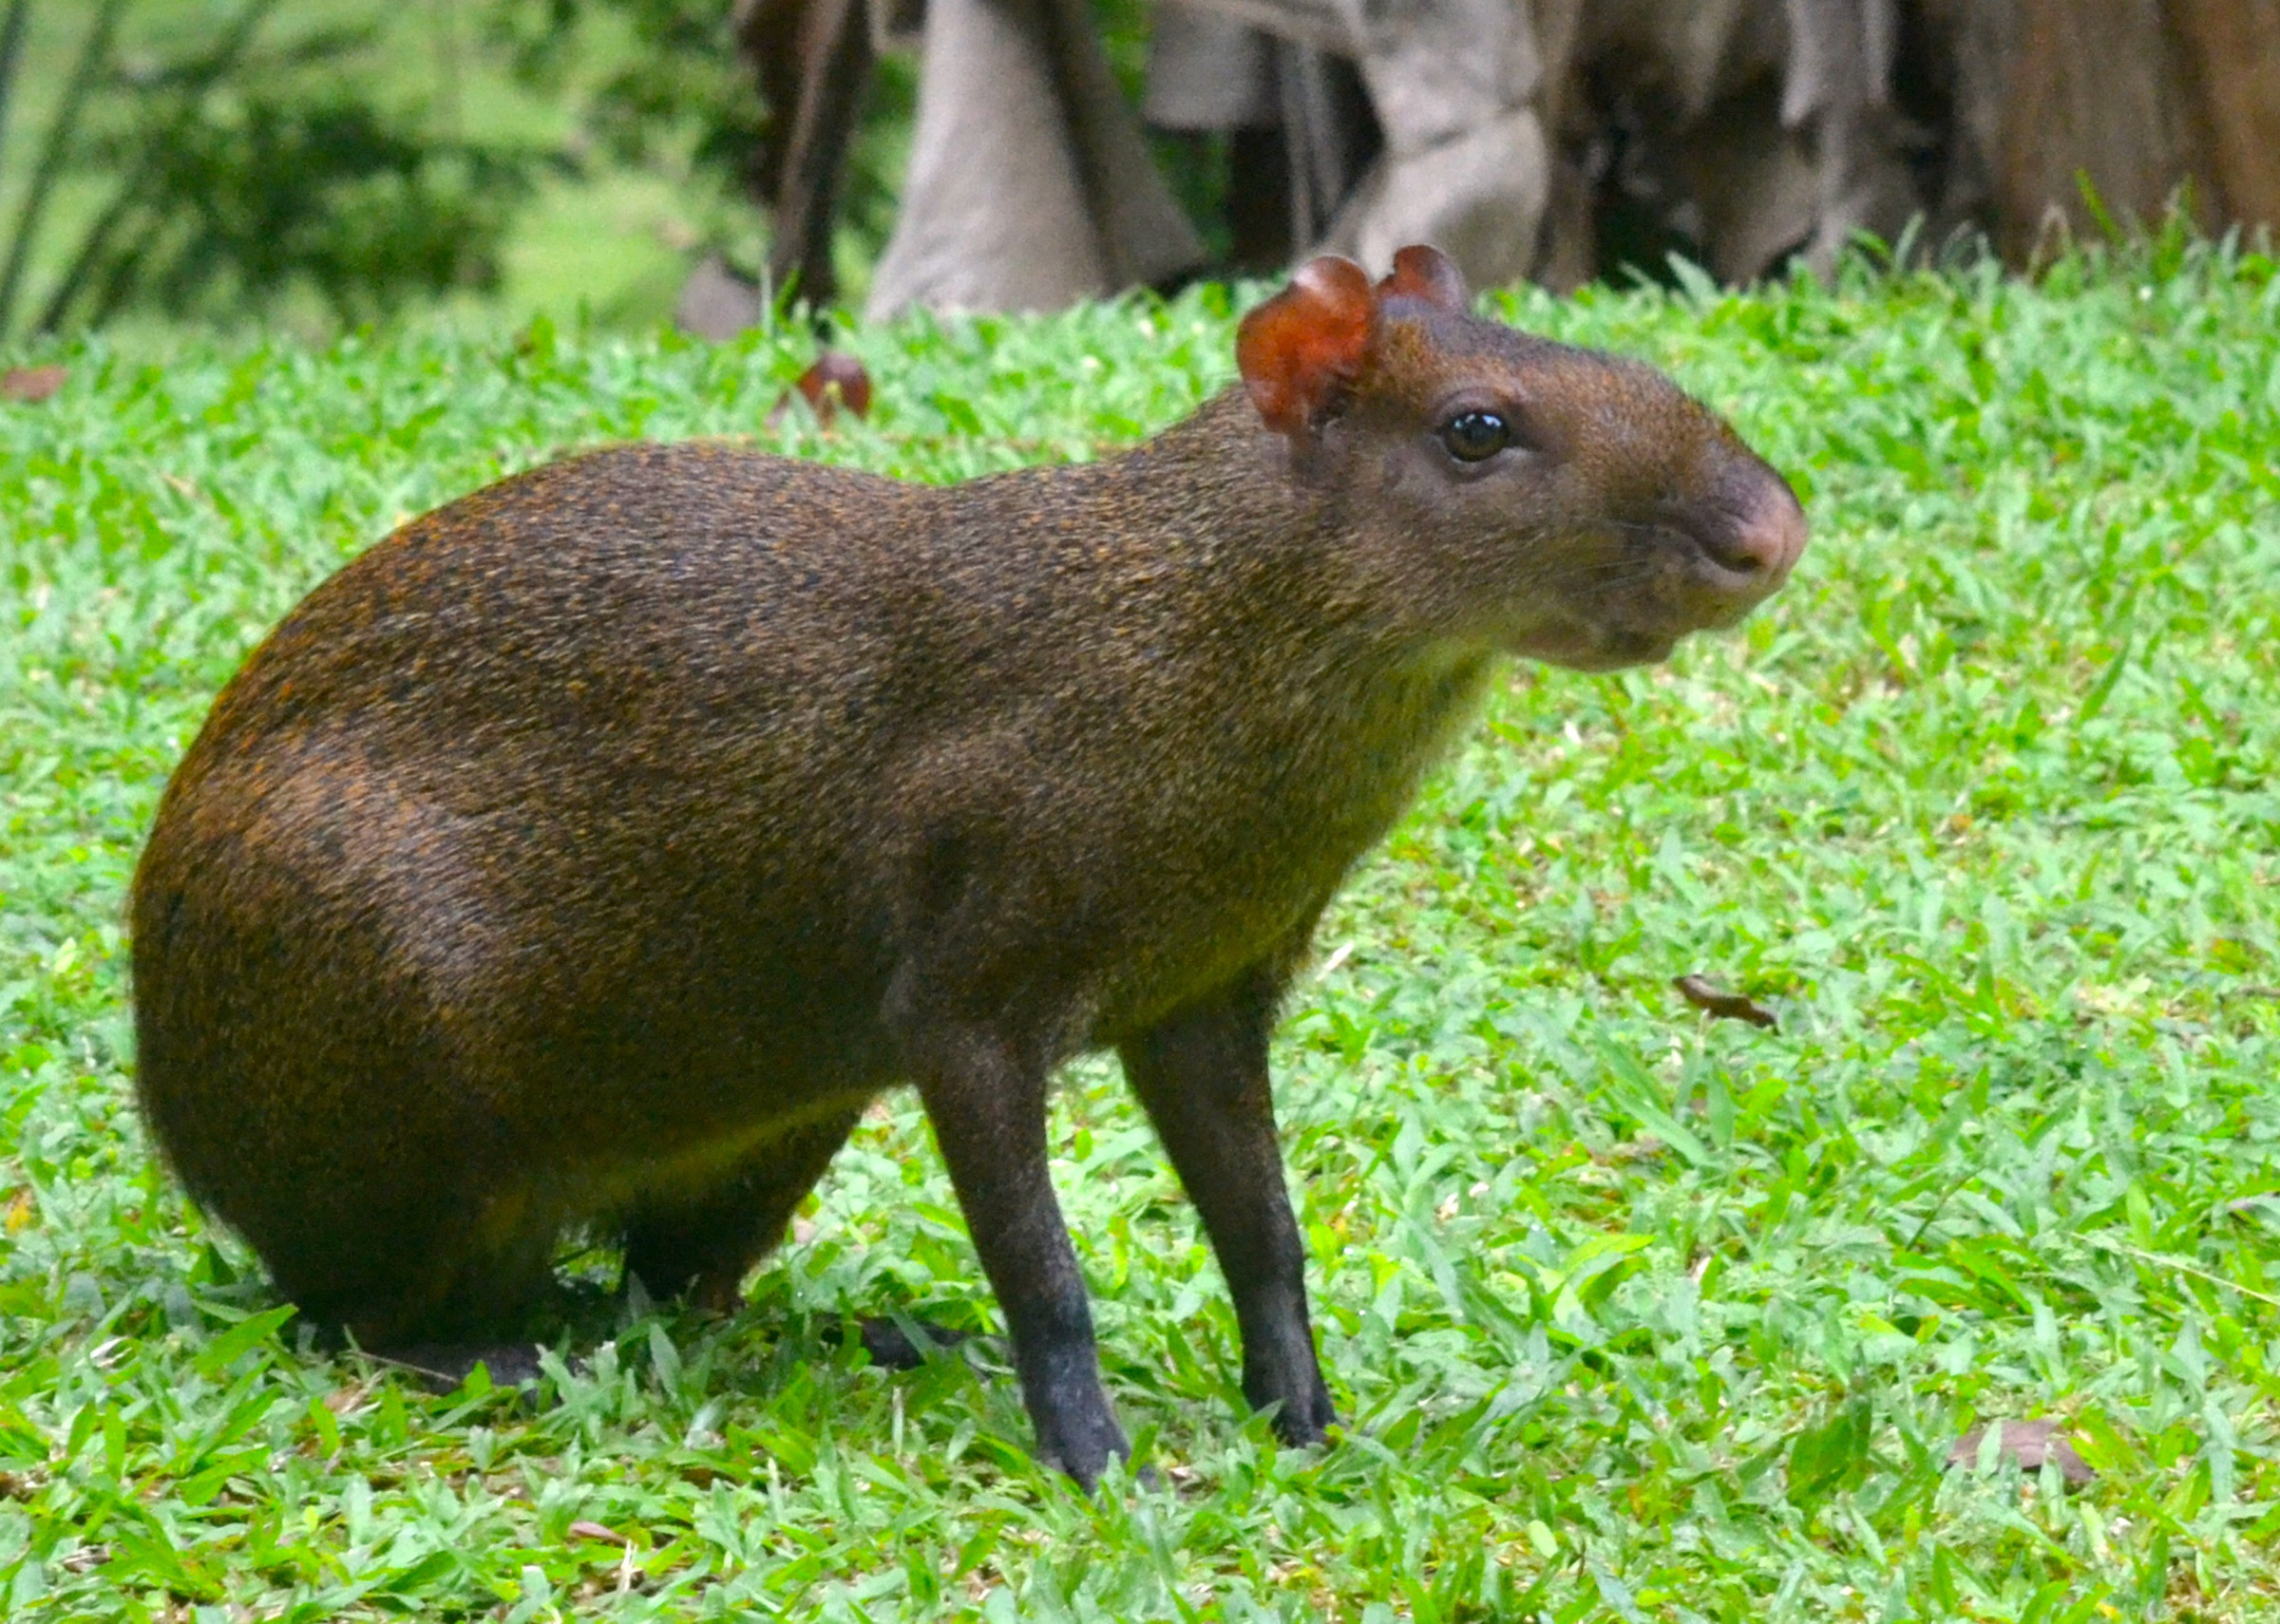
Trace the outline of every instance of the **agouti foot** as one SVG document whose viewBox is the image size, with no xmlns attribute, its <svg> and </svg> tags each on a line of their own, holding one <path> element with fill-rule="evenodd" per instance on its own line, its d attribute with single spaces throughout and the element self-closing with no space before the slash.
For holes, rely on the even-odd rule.
<svg viewBox="0 0 2280 1624">
<path fill-rule="evenodd" d="M 906 1370 L 922 1367 L 929 1352 L 954 1347 L 969 1339 L 970 1333 L 937 1326 L 922 1321 L 911 1321 L 923 1342 L 910 1336 L 897 1320 L 881 1317 L 864 1317 L 858 1322 L 858 1336 L 874 1365 L 886 1369 Z"/>
<path fill-rule="evenodd" d="M 1287 1447 L 1320 1447 L 1329 1442 L 1329 1429 L 1340 1426 L 1340 1418 L 1325 1400 L 1308 1413 L 1295 1415 L 1285 1410 L 1275 1417 L 1275 1429 L 1281 1442 Z"/>
<path fill-rule="evenodd" d="M 1298 1391 L 1279 1394 L 1259 1385 L 1246 1385 L 1246 1395 L 1255 1409 L 1270 1412 L 1270 1426 L 1280 1444 L 1286 1447 L 1312 1447 L 1326 1444 L 1328 1428 L 1340 1426 L 1339 1416 L 1318 1372 L 1313 1372 L 1311 1380 L 1297 1385 Z"/>
<path fill-rule="evenodd" d="M 381 1365 L 408 1372 L 435 1393 L 450 1393 L 463 1386 L 479 1363 L 484 1367 L 494 1387 L 516 1388 L 534 1385 L 541 1379 L 540 1348 L 530 1342 L 471 1345 L 418 1344 L 366 1350 L 366 1356 Z"/>
</svg>

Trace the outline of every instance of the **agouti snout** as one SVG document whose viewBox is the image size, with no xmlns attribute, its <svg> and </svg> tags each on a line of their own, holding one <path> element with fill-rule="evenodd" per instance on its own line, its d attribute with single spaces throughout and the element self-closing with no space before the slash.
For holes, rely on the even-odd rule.
<svg viewBox="0 0 2280 1624">
<path fill-rule="evenodd" d="M 195 1197 L 247 1237 L 303 1312 L 381 1349 L 450 1343 L 468 1352 L 521 1332 L 566 1225 L 612 1225 L 647 1287 L 727 1305 L 881 1088 L 917 1086 L 1006 1323 L 1041 1451 L 1087 1483 L 1126 1445 L 1099 1381 L 1084 1284 L 1047 1175 L 1046 1082 L 1069 1055 L 1113 1047 L 1207 1228 L 1238 1311 L 1246 1393 L 1292 1442 L 1319 1440 L 1335 1417 L 1317 1362 L 1267 1085 L 1268 1032 L 1320 913 L 1459 727 L 1504 653 L 1597 670 L 1662 656 L 1687 631 L 1731 623 L 1781 583 L 1805 542 L 1792 493 L 1721 422 L 1645 367 L 1546 343 L 1473 318 L 1452 267 L 1416 248 L 1377 286 L 1347 261 L 1315 260 L 1241 329 L 1242 387 L 1124 457 L 930 489 L 713 444 L 618 447 L 504 481 L 410 524 L 316 589 L 245 663 L 169 784 L 133 889 L 140 1097 L 154 1135 Z"/>
</svg>

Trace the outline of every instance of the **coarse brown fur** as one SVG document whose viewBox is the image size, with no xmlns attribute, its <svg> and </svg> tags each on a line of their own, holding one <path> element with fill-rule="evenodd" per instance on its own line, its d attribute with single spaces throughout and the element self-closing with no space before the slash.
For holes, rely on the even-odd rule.
<svg viewBox="0 0 2280 1624">
<path fill-rule="evenodd" d="M 1700 562 L 1754 525 L 1792 523 L 1788 490 L 1718 420 L 1646 368 L 1530 338 L 1384 289 L 1368 339 L 1316 422 L 1278 434 L 1239 388 L 1128 455 L 930 489 L 712 444 L 619 446 L 508 479 L 412 522 L 311 594 L 228 685 L 166 791 L 133 892 L 141 1099 L 157 1139 L 194 1197 L 250 1240 L 304 1312 L 381 1346 L 507 1335 L 545 1286 L 557 1233 L 575 1221 L 618 1223 L 648 1285 L 730 1302 L 872 1096 L 917 1082 L 1009 1323 L 1041 1447 L 1087 1482 L 1123 1443 L 1099 1390 L 1082 1287 L 1044 1175 L 1043 1082 L 1066 1056 L 1117 1047 L 1219 1245 L 1244 1328 L 1247 1391 L 1299 1439 L 1328 1424 L 1265 1090 L 1265 1031 L 1320 911 L 1466 720 L 1500 653 L 1521 651 L 1590 667 L 1659 656 L 1684 630 L 1732 619 L 1779 580 L 1796 548 L 1748 580 Z M 1529 466 L 1451 471 L 1434 425 L 1468 390 L 1526 419 Z"/>
</svg>

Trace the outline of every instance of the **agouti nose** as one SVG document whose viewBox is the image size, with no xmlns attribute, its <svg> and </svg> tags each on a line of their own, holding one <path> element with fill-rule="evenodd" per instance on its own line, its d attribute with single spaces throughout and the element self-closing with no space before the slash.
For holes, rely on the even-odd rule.
<svg viewBox="0 0 2280 1624">
<path fill-rule="evenodd" d="M 1760 467 L 1722 504 L 1716 519 L 1696 528 L 1696 537 L 1708 557 L 1720 568 L 1747 578 L 1752 591 L 1769 593 L 1779 586 L 1803 551 L 1807 538 L 1807 523 L 1800 505 L 1787 482 L 1770 469 Z"/>
</svg>

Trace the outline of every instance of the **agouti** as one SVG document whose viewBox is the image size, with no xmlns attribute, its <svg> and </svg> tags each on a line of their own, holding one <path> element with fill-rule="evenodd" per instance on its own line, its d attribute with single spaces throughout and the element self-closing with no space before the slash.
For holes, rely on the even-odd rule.
<svg viewBox="0 0 2280 1624">
<path fill-rule="evenodd" d="M 1113 1047 L 1207 1228 L 1238 1311 L 1247 1394 L 1289 1442 L 1320 1441 L 1335 1413 L 1319 1369 L 1268 1091 L 1269 1029 L 1323 907 L 1464 724 L 1501 655 L 1599 670 L 1662 657 L 1683 633 L 1731 624 L 1785 579 L 1807 535 L 1791 489 L 1719 419 L 1650 368 L 1482 322 L 1444 256 L 1413 247 L 1377 286 L 1349 260 L 1317 258 L 1240 328 L 1242 385 L 1127 455 L 932 489 L 709 443 L 610 448 L 503 481 L 408 524 L 311 594 L 228 685 L 166 791 L 133 886 L 133 946 L 142 1106 L 194 1198 L 247 1237 L 310 1320 L 345 1327 L 366 1346 L 495 1353 L 546 1292 L 559 1231 L 610 1225 L 646 1286 L 728 1306 L 877 1093 L 916 1084 L 1004 1317 L 1041 1452 L 1086 1484 L 1127 1445 L 1100 1384 L 1085 1287 L 1048 1176 L 1047 1080 L 1073 1054 Z"/>
</svg>

